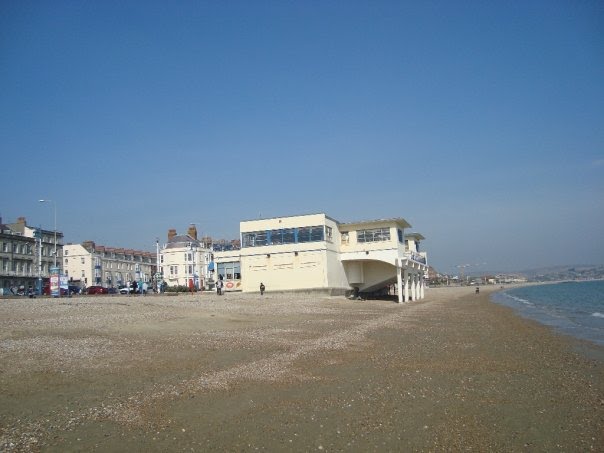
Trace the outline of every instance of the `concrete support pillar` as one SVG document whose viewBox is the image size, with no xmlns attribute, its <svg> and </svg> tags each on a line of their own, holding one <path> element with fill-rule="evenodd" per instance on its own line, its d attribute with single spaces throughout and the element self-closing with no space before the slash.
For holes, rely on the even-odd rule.
<svg viewBox="0 0 604 453">
<path fill-rule="evenodd" d="M 424 293 L 425 287 L 425 276 L 424 274 L 420 274 L 420 299 L 424 299 L 425 295 L 425 291 Z"/>
<path fill-rule="evenodd" d="M 409 275 L 407 271 L 408 270 L 404 270 L 403 275 L 403 301 L 406 302 L 409 300 L 409 290 L 408 283 Z"/>
<path fill-rule="evenodd" d="M 415 297 L 412 299 L 415 300 L 419 300 L 419 275 L 417 272 L 413 277 L 413 281 L 415 284 Z"/>
<path fill-rule="evenodd" d="M 415 273 L 411 274 L 411 292 L 412 300 L 415 301 L 417 300 L 417 275 L 418 274 Z"/>
<path fill-rule="evenodd" d="M 397 262 L 397 289 L 398 303 L 402 303 L 404 301 L 403 298 L 403 291 L 402 284 L 403 286 L 402 271 L 402 267 L 400 267 Z"/>
</svg>

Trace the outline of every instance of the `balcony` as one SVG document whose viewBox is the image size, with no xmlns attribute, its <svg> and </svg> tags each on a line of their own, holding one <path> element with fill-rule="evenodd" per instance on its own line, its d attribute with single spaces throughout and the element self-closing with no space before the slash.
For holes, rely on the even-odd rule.
<svg viewBox="0 0 604 453">
<path fill-rule="evenodd" d="M 415 252 L 409 252 L 409 251 L 404 253 L 404 257 L 412 260 L 422 264 L 427 264 L 427 261 L 425 256 L 419 253 Z"/>
</svg>

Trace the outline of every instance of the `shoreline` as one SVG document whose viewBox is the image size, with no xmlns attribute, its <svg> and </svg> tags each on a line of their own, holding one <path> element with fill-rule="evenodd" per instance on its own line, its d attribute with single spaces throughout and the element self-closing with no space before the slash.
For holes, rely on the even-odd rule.
<svg viewBox="0 0 604 453">
<path fill-rule="evenodd" d="M 529 305 L 527 306 L 508 300 L 500 293 L 506 293 L 508 289 L 504 289 L 492 293 L 491 299 L 494 303 L 511 308 L 517 315 L 525 319 L 535 321 L 542 325 L 546 326 L 558 334 L 568 336 L 574 339 L 580 340 L 604 349 L 604 338 L 601 334 L 590 334 L 589 327 L 581 323 L 572 322 L 568 319 L 564 317 L 560 318 L 554 316 L 541 305 L 534 306 L 532 302 L 523 301 Z M 589 280 L 566 280 L 542 284 L 537 286 L 552 286 L 566 284 L 579 284 L 589 282 L 603 281 L 598 279 L 593 279 Z M 535 285 L 520 285 L 512 289 L 521 288 Z M 519 300 L 514 296 L 507 296 L 514 300 Z M 563 313 L 570 314 L 563 310 Z"/>
<path fill-rule="evenodd" d="M 583 342 L 567 337 L 490 300 L 491 291 L 482 286 L 478 296 L 471 287 L 429 289 L 424 300 L 400 305 L 384 301 L 352 301 L 342 298 L 237 295 L 169 296 L 74 298 L 58 303 L 41 299 L 8 301 L 0 306 L 0 448 L 9 451 L 112 450 L 186 451 L 278 450 L 407 450 L 464 449 L 515 450 L 529 448 L 535 451 L 604 449 L 604 367 L 600 347 L 595 358 Z"/>
</svg>

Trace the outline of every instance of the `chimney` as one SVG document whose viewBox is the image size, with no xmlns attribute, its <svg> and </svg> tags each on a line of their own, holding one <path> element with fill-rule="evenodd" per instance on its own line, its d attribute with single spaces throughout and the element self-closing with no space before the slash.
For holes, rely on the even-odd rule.
<svg viewBox="0 0 604 453">
<path fill-rule="evenodd" d="M 90 240 L 85 240 L 87 241 L 82 242 L 82 246 L 88 251 L 90 252 L 95 250 L 95 242 Z"/>
<path fill-rule="evenodd" d="M 192 237 L 193 239 L 197 240 L 197 230 L 195 225 L 193 224 L 189 226 L 188 231 L 188 235 Z"/>
<path fill-rule="evenodd" d="M 26 218 L 24 217 L 18 217 L 17 222 L 19 224 L 23 224 L 21 225 L 25 226 L 27 225 L 26 222 Z"/>
<path fill-rule="evenodd" d="M 177 229 L 169 229 L 168 232 L 168 242 L 174 237 L 177 235 L 176 230 Z"/>
</svg>

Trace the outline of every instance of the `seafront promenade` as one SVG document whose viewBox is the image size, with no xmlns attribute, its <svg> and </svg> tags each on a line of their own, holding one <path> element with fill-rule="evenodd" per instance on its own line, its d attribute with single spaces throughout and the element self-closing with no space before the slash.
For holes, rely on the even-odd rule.
<svg viewBox="0 0 604 453">
<path fill-rule="evenodd" d="M 471 287 L 427 289 L 425 300 L 403 304 L 386 301 L 352 301 L 337 297 L 231 294 L 221 297 L 211 294 L 75 297 L 64 299 L 9 299 L 0 301 L 0 451 L 409 451 L 413 450 L 570 451 L 604 451 L 604 349 L 563 336 L 536 323 L 520 318 L 509 309 L 489 302 L 490 288 L 482 287 L 478 296 Z"/>
</svg>

